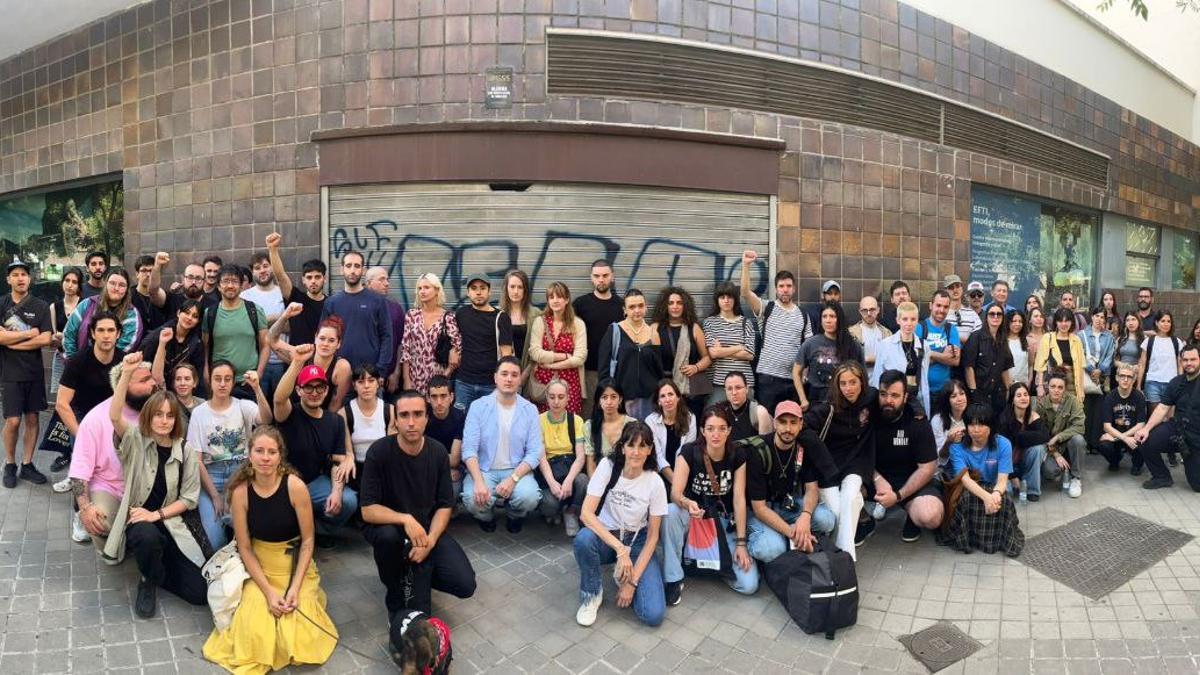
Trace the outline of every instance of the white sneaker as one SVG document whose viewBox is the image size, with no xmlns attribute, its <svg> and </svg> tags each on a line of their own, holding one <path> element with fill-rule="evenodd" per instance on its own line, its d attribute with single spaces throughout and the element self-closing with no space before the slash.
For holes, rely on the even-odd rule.
<svg viewBox="0 0 1200 675">
<path fill-rule="evenodd" d="M 82 524 L 79 512 L 74 512 L 71 518 L 71 539 L 77 543 L 87 543 L 91 541 L 90 535 Z"/>
<path fill-rule="evenodd" d="M 71 480 L 68 476 L 52 485 L 52 490 L 57 493 L 65 493 L 71 491 Z"/>
<path fill-rule="evenodd" d="M 563 515 L 563 522 L 566 535 L 573 538 L 577 535 L 580 529 L 580 523 L 578 518 L 573 512 L 565 512 Z"/>
<path fill-rule="evenodd" d="M 579 625 L 586 627 L 590 627 L 595 623 L 599 609 L 602 603 L 603 597 L 602 589 L 601 592 L 581 604 L 577 612 L 576 620 Z"/>
<path fill-rule="evenodd" d="M 1074 477 L 1069 484 L 1068 493 L 1071 498 L 1077 498 L 1081 496 L 1082 488 L 1080 479 Z"/>
</svg>

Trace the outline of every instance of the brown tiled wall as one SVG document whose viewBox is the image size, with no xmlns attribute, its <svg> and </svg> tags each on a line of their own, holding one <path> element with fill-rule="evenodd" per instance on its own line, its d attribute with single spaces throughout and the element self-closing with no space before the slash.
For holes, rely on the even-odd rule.
<svg viewBox="0 0 1200 675">
<path fill-rule="evenodd" d="M 1197 230 L 1199 154 L 1195 146 L 1069 80 L 975 35 L 891 0 L 259 0 L 155 0 L 75 31 L 0 64 L 0 193 L 114 171 L 124 171 L 130 253 L 164 247 L 177 252 L 176 261 L 210 250 L 245 258 L 277 221 L 291 243 L 284 260 L 292 267 L 319 250 L 318 152 L 308 135 L 316 129 L 506 117 L 521 119 L 602 120 L 785 138 L 789 148 L 780 165 L 780 265 L 798 269 L 809 288 L 821 277 L 840 276 L 852 296 L 900 275 L 928 287 L 945 271 L 966 271 L 970 184 L 994 185 Z M 744 111 L 645 101 L 616 101 L 544 96 L 545 30 L 549 25 L 646 33 L 732 45 L 823 62 L 918 87 L 984 108 L 1113 155 L 1109 193 L 968 153 L 871 131 Z M 512 111 L 487 111 L 482 106 L 483 70 L 498 63 L 517 69 Z"/>
</svg>

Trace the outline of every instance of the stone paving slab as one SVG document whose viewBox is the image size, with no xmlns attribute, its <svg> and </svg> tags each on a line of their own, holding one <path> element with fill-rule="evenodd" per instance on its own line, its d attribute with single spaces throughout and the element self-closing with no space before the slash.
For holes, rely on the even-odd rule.
<svg viewBox="0 0 1200 675">
<path fill-rule="evenodd" d="M 839 631 L 835 641 L 801 633 L 765 587 L 752 597 L 740 597 L 717 581 L 689 581 L 681 605 L 670 608 L 663 626 L 649 630 L 607 601 L 595 625 L 587 630 L 574 624 L 578 578 L 569 541 L 559 530 L 531 521 L 521 535 L 483 534 L 470 522 L 456 521 L 451 530 L 467 550 L 479 578 L 477 597 L 464 601 L 435 593 L 435 610 L 454 630 L 455 673 L 662 673 L 671 672 L 796 673 L 927 672 L 896 638 L 949 620 L 984 647 L 941 673 L 1196 673 L 1200 669 L 1200 545 L 1194 539 L 1096 601 L 1020 562 L 997 555 L 961 554 L 937 546 L 929 535 L 910 545 L 900 541 L 901 518 L 886 519 L 859 553 L 859 625 Z M 138 576 L 132 563 L 113 568 L 98 562 L 90 546 L 75 545 L 68 537 L 69 500 L 64 496 L 23 483 L 15 490 L 0 490 L 0 673 L 220 673 L 199 654 L 212 625 L 208 612 L 160 593 L 160 616 L 146 621 L 135 619 L 130 607 Z M 1049 489 L 1042 501 L 1019 507 L 1022 526 L 1031 537 L 1108 507 L 1193 535 L 1200 534 L 1200 496 L 1182 487 L 1147 492 L 1127 473 L 1108 474 L 1096 459 L 1096 471 L 1086 471 L 1083 498 L 1073 500 Z M 356 537 L 332 552 L 319 551 L 316 558 L 333 617 L 345 642 L 365 654 L 379 654 L 386 634 L 386 614 L 369 547 Z M 339 649 L 324 667 L 294 669 L 306 673 L 395 672 L 391 666 Z M 51 457 L 39 454 L 37 464 L 46 468 Z"/>
</svg>

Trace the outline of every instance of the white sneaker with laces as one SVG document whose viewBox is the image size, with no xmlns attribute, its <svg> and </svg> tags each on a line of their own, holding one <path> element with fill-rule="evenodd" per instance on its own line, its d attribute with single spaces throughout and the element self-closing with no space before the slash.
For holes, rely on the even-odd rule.
<svg viewBox="0 0 1200 675">
<path fill-rule="evenodd" d="M 563 514 L 563 521 L 565 532 L 568 537 L 575 537 L 580 530 L 580 523 L 578 517 L 573 513 L 568 511 Z"/>
<path fill-rule="evenodd" d="M 1071 498 L 1077 498 L 1081 496 L 1082 487 L 1081 486 L 1081 482 L 1079 478 L 1075 478 L 1071 480 L 1069 487 L 1068 493 Z"/>
<path fill-rule="evenodd" d="M 602 603 L 603 597 L 603 590 L 601 592 L 581 604 L 577 612 L 576 619 L 578 624 L 585 627 L 590 627 L 595 623 L 599 609 Z"/>
<path fill-rule="evenodd" d="M 63 479 L 57 482 L 52 485 L 52 490 L 57 493 L 65 493 L 70 491 L 71 487 L 70 477 L 64 477 Z"/>
<path fill-rule="evenodd" d="M 79 543 L 87 543 L 91 541 L 90 535 L 82 524 L 79 512 L 74 512 L 71 518 L 71 537 L 74 542 Z"/>
</svg>

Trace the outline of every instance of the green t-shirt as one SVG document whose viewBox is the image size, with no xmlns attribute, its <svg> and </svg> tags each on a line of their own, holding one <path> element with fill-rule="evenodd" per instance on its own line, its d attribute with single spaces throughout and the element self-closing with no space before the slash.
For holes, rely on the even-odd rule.
<svg viewBox="0 0 1200 675">
<path fill-rule="evenodd" d="M 227 309 L 220 305 L 215 308 L 216 314 L 212 327 L 212 333 L 209 337 L 212 347 L 212 362 L 224 360 L 233 364 L 235 371 L 236 381 L 241 383 L 244 372 L 258 368 L 259 354 L 257 339 L 245 307 L 240 304 L 235 309 Z M 261 307 L 255 305 L 260 330 L 268 328 L 266 316 Z"/>
</svg>

